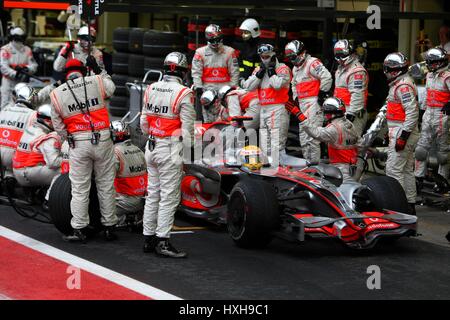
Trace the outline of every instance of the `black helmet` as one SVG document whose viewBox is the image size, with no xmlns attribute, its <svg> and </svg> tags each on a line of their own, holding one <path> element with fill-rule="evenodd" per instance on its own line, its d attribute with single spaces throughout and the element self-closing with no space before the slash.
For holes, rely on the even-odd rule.
<svg viewBox="0 0 450 320">
<path fill-rule="evenodd" d="M 434 72 L 438 70 L 447 66 L 448 64 L 447 52 L 443 49 L 438 47 L 430 49 L 426 52 L 425 59 L 428 69 L 432 72 Z"/>
<path fill-rule="evenodd" d="M 388 55 L 385 59 L 383 65 L 383 70 L 389 82 L 394 80 L 401 75 L 406 74 L 409 68 L 409 63 L 408 59 L 405 55 L 400 52 L 396 52 Z"/>
</svg>

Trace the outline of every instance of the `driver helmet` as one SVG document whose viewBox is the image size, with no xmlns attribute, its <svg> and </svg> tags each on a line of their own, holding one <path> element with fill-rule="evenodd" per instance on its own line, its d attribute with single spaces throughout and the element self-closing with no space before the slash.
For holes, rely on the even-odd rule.
<svg viewBox="0 0 450 320">
<path fill-rule="evenodd" d="M 425 57 L 426 64 L 428 68 L 431 72 L 434 72 L 440 69 L 445 67 L 449 64 L 447 56 L 447 52 L 443 49 L 438 47 L 427 50 Z"/>
<path fill-rule="evenodd" d="M 25 106 L 31 109 L 34 109 L 33 104 L 34 97 L 35 97 L 37 93 L 36 90 L 29 85 L 25 83 L 19 83 L 17 84 L 16 84 L 12 92 L 13 97 L 13 101 L 17 104 L 20 104 Z"/>
<path fill-rule="evenodd" d="M 239 155 L 238 158 L 243 167 L 244 167 L 252 171 L 260 170 L 263 166 L 266 161 L 262 151 L 258 146 L 254 145 L 248 145 L 250 146 L 246 146 L 239 151 Z"/>
<path fill-rule="evenodd" d="M 285 47 L 285 55 L 293 65 L 298 67 L 302 65 L 306 58 L 306 49 L 304 43 L 298 40 L 296 40 L 289 42 Z"/>
<path fill-rule="evenodd" d="M 131 134 L 128 127 L 124 122 L 119 120 L 116 120 L 111 122 L 111 126 L 112 136 L 113 143 L 118 143 L 123 142 L 130 139 L 131 135 Z"/>
<path fill-rule="evenodd" d="M 51 118 L 51 108 L 52 108 L 50 104 L 44 104 L 39 107 L 37 111 L 37 117 L 36 115 L 37 122 L 42 124 L 48 128 L 53 131 L 54 130 L 53 125 Z"/>
<path fill-rule="evenodd" d="M 84 26 L 79 29 L 77 36 L 80 45 L 84 50 L 88 50 L 91 45 L 95 42 L 96 38 L 96 30 L 92 27 L 91 26 L 89 30 L 88 26 Z"/>
<path fill-rule="evenodd" d="M 218 50 L 223 44 L 223 34 L 221 29 L 219 25 L 213 24 L 211 24 L 206 27 L 205 32 L 205 36 L 207 43 L 210 48 L 214 50 Z"/>
<path fill-rule="evenodd" d="M 259 23 L 254 19 L 250 18 L 249 18 L 245 20 L 244 20 L 240 26 L 239 29 L 241 32 L 241 36 L 244 41 L 248 41 L 252 38 L 256 38 L 260 36 L 261 34 Z"/>
<path fill-rule="evenodd" d="M 345 40 L 341 40 L 337 41 L 334 47 L 334 55 L 335 59 L 339 64 L 343 66 L 347 65 L 350 61 L 351 60 L 350 58 L 351 56 L 354 52 L 353 45 L 348 40 L 344 39 Z"/>
</svg>

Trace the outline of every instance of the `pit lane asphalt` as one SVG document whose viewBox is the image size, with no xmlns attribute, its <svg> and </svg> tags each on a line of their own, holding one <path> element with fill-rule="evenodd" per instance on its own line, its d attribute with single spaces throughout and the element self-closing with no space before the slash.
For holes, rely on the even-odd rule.
<svg viewBox="0 0 450 320">
<path fill-rule="evenodd" d="M 188 251 L 189 258 L 182 260 L 174 260 L 157 257 L 152 254 L 143 254 L 141 250 L 142 238 L 141 234 L 124 231 L 117 232 L 120 238 L 117 242 L 107 243 L 100 236 L 86 244 L 68 243 L 63 241 L 59 232 L 51 225 L 44 224 L 20 217 L 9 206 L 0 206 L 0 224 L 11 229 L 70 253 L 116 271 L 185 299 L 406 299 L 450 299 L 450 246 L 436 244 L 422 240 L 405 238 L 392 245 L 384 245 L 369 253 L 352 252 L 336 242 L 328 240 L 315 240 L 300 244 L 292 244 L 276 239 L 264 250 L 245 250 L 235 247 L 224 229 L 218 228 L 200 221 L 180 217 L 176 219 L 176 225 L 181 226 L 199 225 L 207 227 L 203 230 L 194 230 L 192 234 L 174 234 L 172 238 L 175 245 Z M 368 277 L 367 268 L 373 264 L 381 268 L 381 290 L 369 290 L 366 284 Z"/>
</svg>

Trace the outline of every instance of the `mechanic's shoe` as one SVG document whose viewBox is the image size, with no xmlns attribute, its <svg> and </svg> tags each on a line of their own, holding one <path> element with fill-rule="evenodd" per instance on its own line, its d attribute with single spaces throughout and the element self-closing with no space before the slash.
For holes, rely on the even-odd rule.
<svg viewBox="0 0 450 320">
<path fill-rule="evenodd" d="M 115 226 L 108 226 L 104 228 L 104 239 L 107 241 L 113 241 L 118 239 L 117 235 L 114 232 L 114 230 Z"/>
<path fill-rule="evenodd" d="M 87 236 L 85 232 L 85 228 L 83 229 L 73 229 L 73 231 L 72 235 L 64 236 L 63 235 L 63 240 L 70 242 L 79 242 L 86 243 L 87 241 Z"/>
<path fill-rule="evenodd" d="M 157 237 L 154 235 L 149 236 L 145 235 L 144 234 L 144 239 L 143 252 L 146 253 L 150 253 L 155 251 L 155 249 L 157 242 Z"/>
<path fill-rule="evenodd" d="M 446 236 L 446 238 L 450 243 L 450 231 L 449 231 Z"/>
<path fill-rule="evenodd" d="M 416 203 L 410 203 L 408 204 L 410 211 L 409 209 L 409 214 L 412 215 L 416 216 L 414 215 L 416 215 L 415 204 Z"/>
<path fill-rule="evenodd" d="M 155 249 L 156 254 L 160 256 L 175 258 L 183 258 L 187 257 L 187 253 L 185 252 L 179 251 L 175 248 L 173 246 L 170 242 L 168 238 L 157 238 L 157 243 Z"/>
</svg>

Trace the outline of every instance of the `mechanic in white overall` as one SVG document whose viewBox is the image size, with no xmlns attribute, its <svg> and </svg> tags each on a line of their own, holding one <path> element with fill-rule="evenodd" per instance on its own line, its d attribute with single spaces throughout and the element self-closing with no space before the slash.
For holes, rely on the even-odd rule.
<svg viewBox="0 0 450 320">
<path fill-rule="evenodd" d="M 90 223 L 88 209 L 92 175 L 94 173 L 101 214 L 101 222 L 104 227 L 104 235 L 106 240 L 115 240 L 116 236 L 113 232 L 113 227 L 117 223 L 114 182 L 115 175 L 114 158 L 114 149 L 110 131 L 110 121 L 106 103 L 106 99 L 112 96 L 115 90 L 115 86 L 109 75 L 98 66 L 94 57 L 90 56 L 87 61 L 87 65 L 97 74 L 93 76 L 86 76 L 86 68 L 81 61 L 74 59 L 69 60 L 66 65 L 66 82 L 51 92 L 52 110 L 52 119 L 55 131 L 62 137 L 62 141 L 67 140 L 70 146 L 69 155 L 70 170 L 69 175 L 72 187 L 72 195 L 71 206 L 73 235 L 64 238 L 69 241 L 86 241 L 86 229 Z"/>
<path fill-rule="evenodd" d="M 65 46 L 61 49 L 57 57 L 54 62 L 53 67 L 55 71 L 62 72 L 65 70 L 66 63 L 71 59 L 76 59 L 80 61 L 86 65 L 86 60 L 88 56 L 93 56 L 101 69 L 105 69 L 103 59 L 103 53 L 94 45 L 96 37 L 96 30 L 92 27 L 90 27 L 90 34 L 87 26 L 82 26 L 79 30 L 77 35 L 78 41 L 74 43 L 73 41 L 67 42 Z M 93 75 L 95 74 L 92 69 L 88 69 L 89 71 L 88 75 Z"/>
<path fill-rule="evenodd" d="M 448 114 L 450 114 L 450 71 L 448 67 L 449 62 L 445 51 L 440 48 L 434 48 L 427 51 L 425 55 L 426 63 L 429 71 L 426 77 L 426 96 L 425 105 L 426 109 L 423 116 L 420 137 L 415 150 L 415 176 L 421 183 L 425 176 L 427 167 L 426 162 L 428 158 L 428 153 L 434 142 L 437 144 L 437 158 L 439 165 L 439 169 L 438 173 L 448 180 L 449 176 L 448 153 L 450 151 L 448 143 L 449 133 Z"/>
<path fill-rule="evenodd" d="M 217 92 L 223 85 L 237 86 L 239 79 L 239 67 L 237 53 L 234 49 L 223 44 L 223 34 L 219 25 L 211 24 L 205 30 L 205 36 L 207 41 L 207 45 L 197 49 L 193 58 L 191 72 L 193 80 L 194 89 L 198 98 L 202 95 L 203 91 L 211 89 Z"/>
<path fill-rule="evenodd" d="M 345 116 L 345 104 L 341 99 L 333 97 L 325 100 L 322 106 L 323 112 L 328 123 L 326 127 L 316 127 L 308 122 L 306 117 L 297 106 L 289 105 L 287 110 L 294 115 L 300 122 L 300 128 L 313 138 L 328 144 L 328 154 L 330 163 L 340 169 L 343 175 L 344 181 L 352 180 L 353 171 L 351 166 L 355 166 L 357 162 L 358 150 L 357 144 L 360 139 L 352 123 Z"/>
<path fill-rule="evenodd" d="M 253 75 L 248 78 L 244 83 L 244 89 L 251 91 L 257 90 L 260 104 L 260 147 L 267 156 L 275 157 L 269 150 L 278 149 L 281 157 L 286 153 L 285 148 L 287 139 L 289 123 L 289 116 L 285 106 L 289 99 L 289 92 L 291 77 L 291 71 L 288 66 L 278 61 L 273 46 L 269 44 L 261 44 L 258 48 L 258 53 L 261 59 L 261 66 L 255 69 Z"/>
<path fill-rule="evenodd" d="M 60 173 L 60 169 L 63 158 L 61 150 L 62 145 L 60 136 L 54 131 L 51 119 L 51 105 L 43 105 L 38 108 L 36 118 L 33 124 L 25 129 L 24 133 L 21 138 L 13 159 L 13 168 L 14 176 L 20 186 L 27 187 L 33 187 L 50 186 L 54 180 Z M 46 199 L 49 198 L 47 193 Z"/>
<path fill-rule="evenodd" d="M 146 157 L 148 173 L 148 190 L 145 205 L 143 222 L 144 228 L 144 252 L 154 252 L 158 255 L 174 258 L 185 258 L 187 254 L 176 249 L 169 240 L 174 220 L 174 216 L 181 199 L 181 185 L 183 161 L 183 145 L 191 146 L 193 142 L 194 124 L 196 114 L 194 107 L 194 96 L 193 91 L 183 85 L 183 79 L 188 69 L 188 63 L 185 55 L 178 52 L 173 52 L 166 56 L 164 63 L 164 76 L 162 80 L 149 85 L 144 94 L 143 107 L 140 123 L 142 131 L 149 135 L 149 140 L 146 146 Z"/>
<path fill-rule="evenodd" d="M 259 100 L 257 91 L 248 91 L 244 89 L 229 87 L 231 86 L 223 86 L 219 91 L 218 95 L 222 105 L 227 108 L 229 113 L 230 117 L 241 116 L 250 117 L 253 119 L 244 122 L 244 127 L 247 129 L 258 129 L 260 124 L 260 111 Z"/>
<path fill-rule="evenodd" d="M 410 208 L 410 214 L 415 214 L 416 190 L 416 183 L 414 173 L 414 152 L 419 136 L 418 124 L 419 116 L 419 108 L 417 100 L 417 90 L 413 80 L 407 73 L 409 65 L 408 59 L 401 53 L 397 52 L 388 55 L 385 59 L 383 65 L 383 70 L 388 80 L 389 86 L 389 93 L 387 99 L 387 107 L 386 116 L 389 132 L 389 143 L 388 158 L 386 164 L 386 175 L 396 179 L 402 186 L 405 192 Z"/>
<path fill-rule="evenodd" d="M 324 120 L 322 111 L 320 106 L 322 105 L 325 99 L 329 94 L 333 81 L 331 74 L 323 65 L 321 61 L 317 58 L 313 57 L 307 53 L 305 46 L 301 41 L 295 40 L 288 43 L 285 48 L 285 56 L 294 64 L 293 73 L 293 78 L 291 83 L 294 101 L 296 101 L 302 112 L 307 118 L 310 126 L 321 127 Z M 300 129 L 299 135 L 302 152 L 304 158 L 311 162 L 319 162 L 321 157 L 320 152 L 320 141 L 311 137 Z"/>
<path fill-rule="evenodd" d="M 24 83 L 18 83 L 13 90 L 13 100 L 15 103 L 7 106 L 0 111 L 0 149 L 1 163 L 3 172 L 3 176 L 10 184 L 14 185 L 15 181 L 9 180 L 13 178 L 12 161 L 15 151 L 17 148 L 24 131 L 33 124 L 36 118 L 36 111 L 34 111 L 33 101 L 35 94 L 34 89 Z"/>
<path fill-rule="evenodd" d="M 352 45 L 348 40 L 339 40 L 334 47 L 334 53 L 335 59 L 338 63 L 338 67 L 335 74 L 335 84 L 334 97 L 340 98 L 345 103 L 346 111 L 346 118 L 352 122 L 359 136 L 362 136 L 368 117 L 366 107 L 367 107 L 368 89 L 369 78 L 367 70 L 360 63 Z"/>
<path fill-rule="evenodd" d="M 207 90 L 203 92 L 200 98 L 200 104 L 202 105 L 203 119 L 203 123 L 212 123 L 220 121 L 228 121 L 230 116 L 227 108 L 222 105 L 220 100 L 216 91 L 212 90 Z"/>
<path fill-rule="evenodd" d="M 132 144 L 130 131 L 126 125 L 122 121 L 116 120 L 111 123 L 112 137 L 114 144 L 116 174 L 115 183 L 116 196 L 117 216 L 119 221 L 118 225 L 124 224 L 127 214 L 134 214 L 144 210 L 144 197 L 146 193 L 148 176 L 147 173 L 147 166 L 144 153 L 136 146 Z"/>
<path fill-rule="evenodd" d="M 9 33 L 9 43 L 0 48 L 0 69 L 2 76 L 1 89 L 0 87 L 1 95 L 0 109 L 2 109 L 12 102 L 12 92 L 15 85 L 21 82 L 29 82 L 29 76 L 36 72 L 38 66 L 33 56 L 31 48 L 24 44 L 26 37 L 25 32 L 19 27 L 13 27 Z"/>
</svg>

